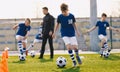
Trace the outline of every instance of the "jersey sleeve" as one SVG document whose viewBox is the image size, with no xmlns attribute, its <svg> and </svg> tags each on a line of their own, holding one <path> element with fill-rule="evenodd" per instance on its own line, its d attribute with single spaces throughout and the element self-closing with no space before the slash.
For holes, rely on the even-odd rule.
<svg viewBox="0 0 120 72">
<path fill-rule="evenodd" d="M 28 29 L 29 32 L 31 30 L 31 26 L 29 26 Z"/>
<path fill-rule="evenodd" d="M 75 17 L 74 16 L 73 14 L 73 23 L 77 22 L 76 21 Z"/>
<path fill-rule="evenodd" d="M 58 16 L 57 18 L 57 22 L 59 25 L 60 21 L 60 16 Z"/>
<path fill-rule="evenodd" d="M 99 22 L 97 22 L 95 26 L 97 26 L 95 27 L 99 26 Z"/>
<path fill-rule="evenodd" d="M 23 24 L 21 23 L 17 26 L 21 27 Z"/>
<path fill-rule="evenodd" d="M 109 23 L 107 21 L 107 27 L 109 27 Z"/>
</svg>

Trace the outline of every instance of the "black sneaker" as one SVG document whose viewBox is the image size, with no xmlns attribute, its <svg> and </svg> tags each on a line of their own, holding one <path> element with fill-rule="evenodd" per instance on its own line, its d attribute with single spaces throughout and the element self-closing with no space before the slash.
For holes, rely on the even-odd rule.
<svg viewBox="0 0 120 72">
<path fill-rule="evenodd" d="M 108 49 L 108 52 L 112 51 L 110 50 L 112 49 Z"/>
<path fill-rule="evenodd" d="M 77 64 L 76 61 L 73 61 L 73 67 L 76 67 Z"/>
<path fill-rule="evenodd" d="M 43 57 L 38 57 L 38 59 L 43 59 Z"/>
<path fill-rule="evenodd" d="M 100 54 L 100 57 L 103 57 L 103 54 Z"/>
</svg>

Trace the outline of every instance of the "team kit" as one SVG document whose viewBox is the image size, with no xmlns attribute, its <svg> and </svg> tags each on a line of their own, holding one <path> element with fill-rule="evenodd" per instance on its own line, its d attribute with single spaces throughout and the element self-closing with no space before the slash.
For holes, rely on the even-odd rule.
<svg viewBox="0 0 120 72">
<path fill-rule="evenodd" d="M 18 30 L 16 34 L 17 46 L 18 46 L 19 56 L 20 61 L 24 61 L 27 59 L 25 59 L 28 54 L 29 50 L 34 47 L 35 43 L 42 42 L 42 46 L 41 47 L 39 59 L 43 59 L 43 56 L 45 51 L 45 47 L 47 40 L 49 41 L 50 51 L 50 58 L 52 59 L 54 58 L 54 54 L 53 39 L 55 38 L 58 28 L 60 28 L 61 37 L 63 40 L 67 49 L 71 59 L 71 63 L 72 63 L 74 68 L 75 67 L 78 65 L 76 64 L 81 65 L 82 63 L 82 61 L 79 55 L 78 45 L 76 37 L 77 36 L 75 35 L 80 36 L 80 34 L 78 28 L 76 26 L 76 20 L 73 14 L 69 12 L 68 5 L 64 3 L 60 5 L 61 14 L 58 15 L 56 25 L 55 24 L 55 20 L 53 16 L 48 12 L 48 8 L 46 7 L 44 7 L 42 8 L 44 16 L 43 21 L 40 26 L 37 34 L 36 34 L 32 44 L 28 47 L 26 47 L 27 41 L 27 39 L 30 33 L 31 27 L 31 20 L 29 18 L 25 19 L 25 21 L 24 23 L 20 23 L 13 26 L 13 30 L 19 29 Z M 119 30 L 110 26 L 106 19 L 107 17 L 108 16 L 104 13 L 102 13 L 101 18 L 100 20 L 96 22 L 95 26 L 94 26 L 88 30 L 87 31 L 86 33 L 88 33 L 98 28 L 98 36 L 100 40 L 101 44 L 100 55 L 102 57 L 108 57 L 110 54 L 111 49 L 109 47 L 107 43 L 107 33 L 106 31 L 107 29 L 112 30 L 119 32 Z M 63 57 L 59 57 L 57 60 L 57 65 L 60 67 L 64 67 L 65 65 L 66 59 Z M 32 51 L 31 54 L 32 57 L 34 57 L 36 52 Z M 60 65 L 60 62 L 63 61 L 63 64 Z"/>
</svg>

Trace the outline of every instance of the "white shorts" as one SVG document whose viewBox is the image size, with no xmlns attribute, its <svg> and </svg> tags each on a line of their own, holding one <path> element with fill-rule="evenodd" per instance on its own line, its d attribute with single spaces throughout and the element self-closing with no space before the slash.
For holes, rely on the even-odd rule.
<svg viewBox="0 0 120 72">
<path fill-rule="evenodd" d="M 62 38 L 65 44 L 66 45 L 70 44 L 71 45 L 78 45 L 77 40 L 75 36 L 73 37 L 69 37 L 65 36 Z"/>
<path fill-rule="evenodd" d="M 101 34 L 98 36 L 100 40 L 105 39 L 107 42 L 107 36 L 105 36 Z"/>
<path fill-rule="evenodd" d="M 16 35 L 16 39 L 19 39 L 19 37 L 22 41 L 23 42 L 27 43 L 27 39 L 24 40 L 24 38 L 23 40 L 24 36 L 18 35 Z"/>
<path fill-rule="evenodd" d="M 34 39 L 34 43 L 38 43 L 43 41 L 39 39 Z"/>
</svg>

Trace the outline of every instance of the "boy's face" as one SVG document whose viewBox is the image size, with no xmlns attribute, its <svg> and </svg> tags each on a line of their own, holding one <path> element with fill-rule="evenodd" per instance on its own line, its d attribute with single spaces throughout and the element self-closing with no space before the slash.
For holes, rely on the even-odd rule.
<svg viewBox="0 0 120 72">
<path fill-rule="evenodd" d="M 30 22 L 27 20 L 25 20 L 25 24 L 26 26 L 30 26 Z"/>
<path fill-rule="evenodd" d="M 106 20 L 106 16 L 102 16 L 101 20 L 102 18 L 102 21 L 104 21 Z"/>
<path fill-rule="evenodd" d="M 43 9 L 43 13 L 45 16 L 48 12 L 46 9 Z"/>
<path fill-rule="evenodd" d="M 62 14 L 65 16 L 69 15 L 68 14 L 68 10 L 64 11 L 62 11 Z"/>
</svg>

